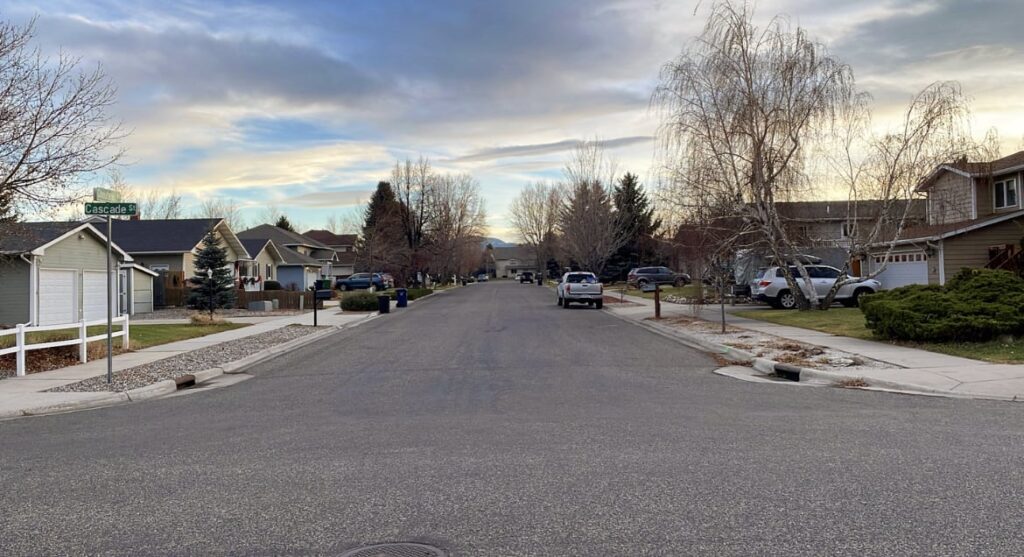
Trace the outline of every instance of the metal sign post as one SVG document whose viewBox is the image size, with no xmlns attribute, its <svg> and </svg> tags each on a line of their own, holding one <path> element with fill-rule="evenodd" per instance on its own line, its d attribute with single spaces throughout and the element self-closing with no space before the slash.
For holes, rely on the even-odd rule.
<svg viewBox="0 0 1024 557">
<path fill-rule="evenodd" d="M 107 281 L 107 353 L 107 383 L 112 384 L 112 362 L 113 350 L 112 333 L 113 307 L 116 281 L 114 277 L 112 250 L 112 215 L 133 216 L 137 214 L 137 203 L 120 203 L 116 192 L 97 187 L 94 192 L 94 197 L 98 202 L 85 203 L 85 215 L 106 215 L 106 241 L 107 255 L 106 259 Z"/>
</svg>

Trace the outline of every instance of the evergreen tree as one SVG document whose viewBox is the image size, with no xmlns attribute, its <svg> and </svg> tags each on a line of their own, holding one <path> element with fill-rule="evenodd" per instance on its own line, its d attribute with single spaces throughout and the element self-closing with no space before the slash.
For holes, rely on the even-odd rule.
<svg viewBox="0 0 1024 557">
<path fill-rule="evenodd" d="M 295 232 L 295 231 L 286 215 L 281 215 L 275 224 L 276 227 L 283 229 L 288 231 Z"/>
<path fill-rule="evenodd" d="M 384 223 L 392 219 L 395 213 L 397 203 L 397 199 L 390 183 L 386 181 L 380 181 L 367 207 L 363 229 L 364 236 L 369 232 L 373 232 L 379 223 Z"/>
<path fill-rule="evenodd" d="M 373 272 L 384 271 L 391 272 L 397 270 L 402 254 L 406 251 L 402 234 L 400 218 L 400 204 L 390 182 L 380 181 L 366 209 L 364 224 L 357 246 L 357 261 L 361 270 Z"/>
<path fill-rule="evenodd" d="M 661 227 L 662 221 L 654 217 L 654 209 L 637 176 L 631 173 L 625 173 L 614 188 L 613 198 L 618 226 L 624 235 L 625 242 L 612 257 L 608 265 L 610 274 L 614 274 L 619 278 L 623 279 L 630 268 L 641 265 L 659 264 L 654 251 L 654 236 Z"/>
<path fill-rule="evenodd" d="M 190 278 L 189 281 L 193 287 L 190 293 L 188 303 L 191 308 L 209 312 L 211 319 L 217 309 L 233 307 L 236 298 L 233 274 L 228 262 L 226 250 L 222 247 L 216 236 L 210 230 L 203 239 L 203 248 L 198 255 L 195 261 L 196 276 Z"/>
</svg>

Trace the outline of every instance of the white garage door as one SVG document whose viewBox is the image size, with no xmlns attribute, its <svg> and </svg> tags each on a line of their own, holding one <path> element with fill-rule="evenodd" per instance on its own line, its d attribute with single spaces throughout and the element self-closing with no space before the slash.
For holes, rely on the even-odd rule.
<svg viewBox="0 0 1024 557">
<path fill-rule="evenodd" d="M 107 315 L 107 307 L 106 305 L 107 295 L 106 272 L 86 271 L 83 274 L 83 290 L 84 294 L 83 303 L 84 320 L 89 321 L 106 319 Z"/>
<path fill-rule="evenodd" d="M 928 284 L 928 262 L 927 255 L 922 252 L 913 253 L 893 254 L 889 256 L 889 261 L 884 271 L 876 277 L 885 289 L 891 289 L 912 284 Z M 875 263 L 881 265 L 882 257 L 877 257 Z"/>
<path fill-rule="evenodd" d="M 40 325 L 49 325 L 71 323 L 77 322 L 76 270 L 53 270 L 39 269 L 39 310 L 38 321 Z"/>
</svg>

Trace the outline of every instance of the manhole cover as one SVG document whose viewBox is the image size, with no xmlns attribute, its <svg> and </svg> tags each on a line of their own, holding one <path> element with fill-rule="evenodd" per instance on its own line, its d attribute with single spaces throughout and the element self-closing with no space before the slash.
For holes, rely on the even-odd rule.
<svg viewBox="0 0 1024 557">
<path fill-rule="evenodd" d="M 350 550 L 342 554 L 341 557 L 446 557 L 447 553 L 440 549 L 432 546 L 416 543 L 383 543 L 363 547 Z"/>
</svg>

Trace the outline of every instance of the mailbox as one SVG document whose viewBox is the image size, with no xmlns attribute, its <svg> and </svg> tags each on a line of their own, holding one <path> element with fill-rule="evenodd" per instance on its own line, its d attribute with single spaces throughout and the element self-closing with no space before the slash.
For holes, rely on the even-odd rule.
<svg viewBox="0 0 1024 557">
<path fill-rule="evenodd" d="M 315 300 L 330 300 L 332 297 L 332 290 L 316 290 L 315 295 Z"/>
</svg>

